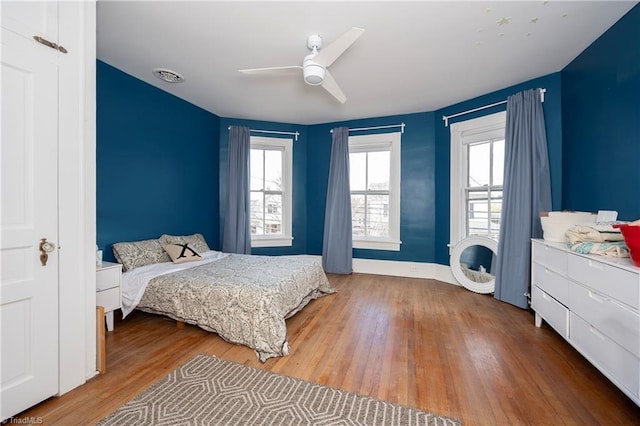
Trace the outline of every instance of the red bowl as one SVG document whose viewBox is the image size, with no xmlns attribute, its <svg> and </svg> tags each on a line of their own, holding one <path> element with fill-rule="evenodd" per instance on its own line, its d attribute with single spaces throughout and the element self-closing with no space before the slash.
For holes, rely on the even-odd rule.
<svg viewBox="0 0 640 426">
<path fill-rule="evenodd" d="M 640 226 L 628 225 L 622 225 L 619 227 L 625 239 L 625 243 L 629 249 L 631 259 L 636 266 L 640 267 Z"/>
</svg>

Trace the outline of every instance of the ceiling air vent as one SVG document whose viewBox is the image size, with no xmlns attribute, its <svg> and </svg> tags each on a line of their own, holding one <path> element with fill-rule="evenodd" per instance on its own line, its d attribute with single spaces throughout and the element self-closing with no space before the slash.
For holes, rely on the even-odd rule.
<svg viewBox="0 0 640 426">
<path fill-rule="evenodd" d="M 180 74 L 174 71 L 166 69 L 161 68 L 157 68 L 153 70 L 153 74 L 158 78 L 166 82 L 173 83 L 179 83 L 184 81 L 184 77 Z"/>
</svg>

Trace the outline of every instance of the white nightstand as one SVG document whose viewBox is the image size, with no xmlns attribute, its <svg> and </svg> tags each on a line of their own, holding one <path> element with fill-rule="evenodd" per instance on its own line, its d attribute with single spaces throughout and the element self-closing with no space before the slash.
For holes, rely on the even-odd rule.
<svg viewBox="0 0 640 426">
<path fill-rule="evenodd" d="M 121 308 L 121 285 L 122 265 L 118 263 L 103 262 L 101 266 L 97 266 L 96 271 L 96 305 L 104 307 L 106 322 L 108 331 L 112 331 L 114 326 L 114 321 L 113 310 Z"/>
</svg>

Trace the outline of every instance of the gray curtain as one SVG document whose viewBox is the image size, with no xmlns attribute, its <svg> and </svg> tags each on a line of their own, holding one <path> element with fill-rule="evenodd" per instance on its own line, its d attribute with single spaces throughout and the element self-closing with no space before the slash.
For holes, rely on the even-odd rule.
<svg viewBox="0 0 640 426">
<path fill-rule="evenodd" d="M 345 274 L 352 274 L 352 225 L 349 162 L 348 129 L 343 127 L 333 129 L 331 158 L 326 203 L 323 242 L 322 264 L 326 272 Z"/>
<path fill-rule="evenodd" d="M 531 238 L 540 238 L 542 234 L 539 212 L 551 210 L 551 190 L 545 125 L 539 89 L 533 89 L 510 96 L 507 101 L 505 140 L 505 161 L 502 212 L 498 251 L 495 292 L 495 298 L 522 308 L 528 308 L 527 296 L 530 291 L 530 278 Z"/>
<path fill-rule="evenodd" d="M 228 150 L 228 182 L 227 199 L 225 211 L 222 248 L 223 252 L 247 254 L 251 254 L 250 205 L 250 162 L 250 129 L 246 127 L 232 126 L 229 131 Z"/>
</svg>

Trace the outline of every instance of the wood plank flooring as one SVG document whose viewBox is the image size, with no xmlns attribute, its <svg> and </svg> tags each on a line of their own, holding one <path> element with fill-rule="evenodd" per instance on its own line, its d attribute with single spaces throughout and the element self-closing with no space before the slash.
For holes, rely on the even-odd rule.
<svg viewBox="0 0 640 426">
<path fill-rule="evenodd" d="M 22 417 L 40 418 L 47 425 L 89 425 L 95 423 L 196 354 L 203 353 L 282 374 L 457 418 L 467 425 L 640 425 L 640 409 L 549 327 L 534 328 L 532 313 L 452 285 L 429 280 L 354 274 L 350 276 L 328 275 L 338 293 L 314 301 L 287 322 L 291 355 L 261 363 L 249 348 L 228 343 L 216 335 L 189 325 L 181 330 L 169 319 L 136 311 L 124 321 L 116 318 L 115 331 L 107 333 L 107 373 L 93 378 L 84 385 L 60 397 L 54 397 L 23 413 Z"/>
</svg>

